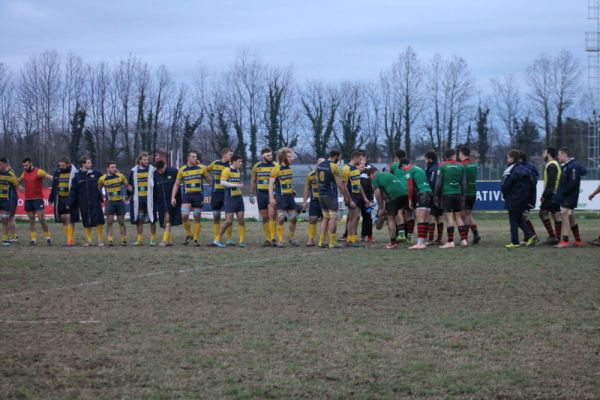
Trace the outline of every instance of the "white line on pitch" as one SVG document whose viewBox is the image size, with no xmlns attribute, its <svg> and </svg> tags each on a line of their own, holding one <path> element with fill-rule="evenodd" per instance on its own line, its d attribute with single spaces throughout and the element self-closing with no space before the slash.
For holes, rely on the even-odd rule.
<svg viewBox="0 0 600 400">
<path fill-rule="evenodd" d="M 73 323 L 85 325 L 86 324 L 98 324 L 101 322 L 97 320 L 6 320 L 1 322 L 5 324 L 20 324 L 24 325 L 43 324 L 73 324 Z"/>
</svg>

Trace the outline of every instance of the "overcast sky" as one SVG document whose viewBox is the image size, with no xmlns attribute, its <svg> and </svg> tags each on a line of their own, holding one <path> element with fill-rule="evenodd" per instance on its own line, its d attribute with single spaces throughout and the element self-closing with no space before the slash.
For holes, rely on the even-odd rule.
<svg viewBox="0 0 600 400">
<path fill-rule="evenodd" d="M 523 71 L 539 53 L 557 54 L 561 49 L 571 50 L 585 65 L 584 31 L 594 29 L 593 23 L 587 20 L 587 0 L 319 0 L 181 0 L 161 1 L 139 0 L 0 0 L 0 61 L 16 69 L 29 57 L 47 49 L 55 49 L 61 53 L 75 52 L 88 61 L 115 61 L 133 54 L 155 66 L 166 63 L 176 80 L 189 81 L 199 60 L 213 70 L 224 70 L 244 47 L 254 50 L 269 63 L 282 66 L 293 65 L 297 79 L 319 79 L 334 81 L 346 79 L 373 80 L 409 44 L 424 61 L 437 52 L 465 57 L 479 85 L 485 87 L 492 77 Z"/>
</svg>

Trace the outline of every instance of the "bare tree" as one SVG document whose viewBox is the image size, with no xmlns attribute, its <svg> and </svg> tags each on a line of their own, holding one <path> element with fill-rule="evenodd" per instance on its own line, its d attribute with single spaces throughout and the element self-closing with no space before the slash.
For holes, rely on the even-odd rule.
<svg viewBox="0 0 600 400">
<path fill-rule="evenodd" d="M 381 136 L 383 107 L 382 97 L 379 88 L 375 83 L 364 85 L 364 89 L 363 98 L 364 96 L 363 113 L 364 116 L 363 121 L 364 131 L 367 138 L 366 150 L 368 154 L 369 159 L 378 159 L 380 155 L 379 141 Z"/>
<path fill-rule="evenodd" d="M 581 84 L 582 69 L 577 59 L 568 50 L 562 50 L 554 60 L 553 72 L 554 76 L 553 81 L 555 85 L 554 89 L 556 120 L 556 127 L 555 144 L 557 147 L 563 145 L 565 138 L 565 134 L 563 124 L 564 113 L 573 105 L 580 90 Z"/>
<path fill-rule="evenodd" d="M 553 70 L 552 60 L 547 54 L 542 54 L 534 60 L 532 65 L 527 68 L 526 73 L 526 77 L 529 88 L 528 98 L 533 105 L 534 110 L 542 120 L 545 134 L 545 145 L 549 146 L 551 142 L 553 128 L 551 111 L 553 98 L 554 81 L 556 77 Z"/>
<path fill-rule="evenodd" d="M 461 121 L 465 119 L 465 115 L 468 111 L 468 103 L 473 94 L 473 83 L 471 75 L 466 62 L 463 58 L 453 56 L 446 65 L 442 84 L 444 96 L 444 116 L 446 131 L 446 146 L 449 147 L 453 146 L 453 140 L 455 135 L 457 144 L 459 141 L 460 125 Z"/>
<path fill-rule="evenodd" d="M 366 138 L 362 133 L 362 108 L 363 104 L 362 93 L 362 88 L 360 84 L 356 82 L 343 82 L 340 86 L 340 105 L 338 109 L 338 119 L 340 127 L 339 132 L 334 131 L 334 136 L 343 156 L 348 159 L 353 151 L 363 146 L 366 142 Z"/>
<path fill-rule="evenodd" d="M 443 146 L 444 128 L 445 121 L 443 119 L 445 103 L 444 102 L 444 93 L 442 84 L 443 78 L 444 61 L 440 54 L 435 54 L 430 63 L 427 73 L 427 79 L 428 83 L 426 87 L 427 92 L 426 99 L 430 111 L 427 117 L 426 128 L 430 138 L 431 146 L 441 152 Z"/>
<path fill-rule="evenodd" d="M 114 73 L 115 74 L 114 81 L 116 90 L 120 104 L 119 117 L 119 126 L 122 130 L 123 136 L 123 149 L 125 156 L 127 162 L 131 162 L 133 158 L 130 143 L 130 114 L 133 104 L 133 98 L 135 90 L 135 77 L 139 62 L 136 58 L 131 55 L 125 60 L 121 60 Z"/>
<path fill-rule="evenodd" d="M 382 99 L 382 121 L 385 143 L 386 152 L 388 157 L 393 157 L 396 151 L 401 147 L 402 133 L 402 113 L 404 108 L 402 105 L 403 98 L 396 95 L 394 88 L 392 71 L 388 69 L 381 72 L 380 77 L 380 84 Z"/>
<path fill-rule="evenodd" d="M 304 115 L 308 118 L 309 132 L 309 141 L 315 153 L 316 157 L 325 157 L 329 144 L 334 132 L 335 119 L 339 105 L 339 95 L 336 89 L 332 87 L 327 87 L 320 81 L 313 81 L 307 83 L 301 94 L 301 99 Z"/>
<path fill-rule="evenodd" d="M 297 145 L 299 136 L 293 128 L 298 118 L 298 114 L 295 109 L 294 96 L 295 98 L 293 75 L 291 68 L 284 69 L 274 68 L 270 68 L 266 75 L 267 97 L 265 110 L 266 144 L 274 151 L 282 147 L 294 147 Z"/>
<path fill-rule="evenodd" d="M 515 141 L 515 133 L 516 131 L 514 122 L 519 117 L 521 110 L 521 98 L 518 79 L 514 74 L 508 74 L 499 79 L 494 78 L 491 81 L 493 93 L 493 108 L 497 117 L 503 125 L 510 139 L 510 146 L 514 145 Z M 487 112 L 490 110 L 486 108 Z"/>
</svg>

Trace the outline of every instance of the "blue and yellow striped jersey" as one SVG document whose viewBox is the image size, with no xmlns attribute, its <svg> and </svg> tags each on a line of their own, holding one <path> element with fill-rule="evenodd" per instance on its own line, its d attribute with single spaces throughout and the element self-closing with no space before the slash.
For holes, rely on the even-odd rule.
<svg viewBox="0 0 600 400">
<path fill-rule="evenodd" d="M 311 199 L 318 199 L 319 197 L 319 188 L 318 175 L 316 171 L 311 171 L 307 176 L 306 181 L 306 185 L 310 187 L 310 193 Z"/>
<path fill-rule="evenodd" d="M 347 184 L 347 187 L 350 194 L 356 195 L 361 193 L 360 175 L 361 173 L 358 167 L 349 164 L 344 166 L 342 173 L 342 178 L 343 182 Z"/>
<path fill-rule="evenodd" d="M 13 172 L 9 171 L 0 172 L 0 200 L 9 200 L 10 196 L 11 187 L 15 189 L 18 185 L 17 177 Z"/>
<path fill-rule="evenodd" d="M 118 174 L 112 175 L 106 174 L 102 175 L 98 181 L 98 187 L 100 188 L 104 187 L 106 189 L 107 197 L 107 201 L 119 201 L 123 200 L 123 190 L 125 186 L 128 186 L 128 182 L 124 175 L 120 173 L 116 173 Z"/>
<path fill-rule="evenodd" d="M 221 183 L 221 175 L 224 169 L 230 167 L 230 164 L 228 162 L 224 162 L 220 160 L 214 160 L 207 168 L 208 172 L 212 172 L 213 176 L 213 191 L 223 191 L 224 187 Z"/>
<path fill-rule="evenodd" d="M 177 174 L 177 178 L 183 185 L 184 189 L 184 193 L 190 194 L 197 193 L 202 193 L 203 187 L 203 180 L 209 177 L 208 171 L 206 166 L 202 165 L 187 165 L 180 168 Z"/>
<path fill-rule="evenodd" d="M 252 169 L 251 174 L 256 180 L 256 190 L 260 192 L 268 192 L 269 182 L 270 177 L 273 169 L 278 164 L 275 162 L 266 163 L 263 161 L 255 164 Z"/>
<path fill-rule="evenodd" d="M 226 181 L 232 183 L 238 184 L 242 182 L 240 170 L 230 167 L 223 170 L 221 176 L 221 180 L 222 182 Z M 242 190 L 238 187 L 232 187 L 230 188 L 225 188 L 226 192 L 227 192 L 233 197 L 237 197 L 242 196 Z"/>
<path fill-rule="evenodd" d="M 275 190 L 276 194 L 283 195 L 293 195 L 293 191 L 292 180 L 293 176 L 292 169 L 290 165 L 281 165 L 277 164 L 273 169 L 271 174 L 271 178 L 275 178 Z"/>
</svg>

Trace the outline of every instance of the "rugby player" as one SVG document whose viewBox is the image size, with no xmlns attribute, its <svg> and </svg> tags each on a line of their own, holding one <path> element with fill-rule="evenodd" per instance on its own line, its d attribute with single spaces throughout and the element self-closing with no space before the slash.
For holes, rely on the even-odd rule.
<svg viewBox="0 0 600 400">
<path fill-rule="evenodd" d="M 446 215 L 447 221 L 447 230 L 448 240 L 446 244 L 439 247 L 443 249 L 455 248 L 454 240 L 455 224 L 458 228 L 461 239 L 460 246 L 464 247 L 468 245 L 466 228 L 463 223 L 461 214 L 463 207 L 466 184 L 466 178 L 465 167 L 455 160 L 456 154 L 454 149 L 449 149 L 444 152 L 445 162 L 440 165 L 436 182 L 434 201 L 441 198 L 441 207 Z"/>
<path fill-rule="evenodd" d="M 175 207 L 171 203 L 171 196 L 175 182 L 177 178 L 178 170 L 173 167 L 167 167 L 165 161 L 159 159 L 156 163 L 156 170 L 154 174 L 154 203 L 160 225 L 163 230 L 163 235 L 159 246 L 163 247 L 172 246 L 171 231 L 173 226 L 181 225 L 181 213 L 179 205 L 181 204 L 181 194 L 177 191 Z"/>
<path fill-rule="evenodd" d="M 113 246 L 113 223 L 116 216 L 120 231 L 121 245 L 126 247 L 127 241 L 125 222 L 126 209 L 123 195 L 125 190 L 132 192 L 133 188 L 129 183 L 124 175 L 118 172 L 117 165 L 114 161 L 107 162 L 107 173 L 102 175 L 98 181 L 98 187 L 100 191 L 104 188 L 106 195 L 105 209 L 106 219 L 106 230 L 108 246 Z"/>
<path fill-rule="evenodd" d="M 278 224 L 277 229 L 277 248 L 284 248 L 283 238 L 284 240 L 284 223 L 287 215 L 289 222 L 289 231 L 288 242 L 295 247 L 299 246 L 299 242 L 295 239 L 297 217 L 298 213 L 295 201 L 295 195 L 292 183 L 293 173 L 291 165 L 293 160 L 293 151 L 289 148 L 281 148 L 278 154 L 278 165 L 273 168 L 269 182 L 269 197 L 271 205 L 275 207 L 277 211 L 277 220 Z"/>
<path fill-rule="evenodd" d="M 192 239 L 194 241 L 194 245 L 199 246 L 200 244 L 199 240 L 201 228 L 201 211 L 204 205 L 203 186 L 204 181 L 211 182 L 210 176 L 206 167 L 198 162 L 197 151 L 190 151 L 187 155 L 187 164 L 179 169 L 177 175 L 171 194 L 171 204 L 174 208 L 177 204 L 177 194 L 182 183 L 183 193 L 181 197 L 181 212 L 183 225 L 187 235 L 183 245 L 188 245 Z M 189 219 L 193 212 L 194 224 L 193 234 Z"/>
<path fill-rule="evenodd" d="M 422 249 L 426 248 L 426 243 L 428 230 L 427 223 L 429 211 L 433 200 L 433 195 L 431 187 L 429 185 L 425 171 L 419 167 L 413 164 L 406 158 L 400 161 L 400 168 L 405 172 L 409 190 L 409 198 L 414 187 L 413 205 L 416 210 L 417 226 L 417 243 L 409 248 L 412 249 Z"/>
<path fill-rule="evenodd" d="M 346 241 L 347 247 L 359 247 L 358 238 L 358 225 L 361 213 L 361 207 L 366 205 L 370 207 L 370 203 L 365 195 L 360 182 L 360 177 L 361 173 L 360 166 L 363 163 L 364 151 L 358 150 L 352 153 L 349 163 L 345 165 L 342 171 L 342 180 L 346 185 L 351 199 L 355 206 L 351 207 L 348 201 L 348 235 Z"/>
<path fill-rule="evenodd" d="M 220 228 L 218 237 L 214 244 L 218 247 L 226 247 L 226 244 L 220 240 L 221 236 L 232 226 L 234 217 L 236 218 L 239 231 L 239 247 L 248 247 L 245 240 L 244 203 L 242 194 L 243 182 L 242 184 L 241 171 L 243 161 L 242 157 L 238 155 L 233 155 L 231 159 L 231 165 L 223 170 L 220 176 L 220 183 L 224 186 L 225 196 L 224 200 L 225 218 L 224 224 Z"/>
<path fill-rule="evenodd" d="M 211 206 L 213 214 L 213 244 L 218 239 L 220 228 L 221 215 L 224 205 L 224 188 L 220 181 L 220 178 L 222 171 L 230 166 L 231 159 L 233 155 L 233 151 L 229 148 L 226 148 L 221 151 L 221 159 L 213 161 L 207 168 L 208 172 L 212 174 L 212 180 L 213 184 L 211 198 Z M 231 224 L 226 233 L 227 241 L 226 245 L 236 245 L 232 240 L 232 227 Z"/>
<path fill-rule="evenodd" d="M 128 179 L 131 185 L 133 190 L 129 192 L 130 208 L 130 215 L 131 223 L 136 225 L 136 229 L 137 233 L 136 240 L 132 245 L 139 246 L 143 245 L 143 227 L 145 223 L 149 222 L 151 232 L 149 246 L 156 246 L 156 226 L 153 199 L 154 201 L 154 175 L 155 167 L 149 164 L 149 154 L 143 151 L 137 158 L 137 165 L 131 169 Z"/>
<path fill-rule="evenodd" d="M 414 221 L 413 210 L 411 209 L 412 205 L 407 203 L 406 207 L 401 208 L 396 218 L 397 234 L 397 241 L 402 242 L 407 241 L 411 242 L 414 230 Z M 406 157 L 406 151 L 402 150 L 396 150 L 394 161 L 390 168 L 390 173 L 394 174 L 403 182 L 408 191 L 408 183 L 406 180 L 406 174 L 400 169 L 400 161 Z M 409 202 L 411 202 L 412 198 L 409 198 Z"/>
<path fill-rule="evenodd" d="M 62 157 L 58 162 L 58 167 L 53 176 L 52 189 L 48 199 L 49 203 L 54 204 L 54 218 L 55 222 L 62 223 L 66 238 L 66 246 L 71 247 L 75 245 L 74 236 L 74 224 L 79 221 L 79 211 L 76 209 L 70 209 L 68 202 L 69 193 L 73 179 L 78 169 L 73 165 L 67 157 Z"/>
<path fill-rule="evenodd" d="M 8 160 L 4 157 L 0 159 L 0 222 L 2 225 L 2 242 L 3 246 L 10 246 L 9 235 L 11 207 L 12 206 L 11 197 L 11 188 L 16 188 L 18 185 L 17 177 L 10 170 Z"/>
<path fill-rule="evenodd" d="M 302 209 L 307 211 L 307 202 L 310 196 L 310 204 L 308 208 L 309 219 L 307 247 L 314 247 L 318 220 L 323 218 L 323 214 L 319 202 L 319 186 L 317 170 L 315 169 L 307 174 L 303 198 Z M 318 158 L 316 165 L 317 166 L 325 160 L 324 158 Z"/>
<path fill-rule="evenodd" d="M 18 235 L 16 229 L 16 209 L 18 204 L 18 200 L 17 187 L 12 184 L 9 188 L 10 217 L 9 222 L 9 242 L 14 243 L 18 241 Z M 16 176 L 14 169 L 10 166 L 10 162 L 7 158 L 7 167 L 9 172 Z"/>
<path fill-rule="evenodd" d="M 43 185 L 43 179 L 52 181 L 53 177 L 43 170 L 33 166 L 31 159 L 28 157 L 22 160 L 23 174 L 18 178 L 18 182 L 24 186 L 25 190 L 25 210 L 28 216 L 30 224 L 31 240 L 29 244 L 35 246 L 37 243 L 37 234 L 35 224 L 37 217 L 42 227 L 43 235 L 48 245 L 52 245 L 51 235 L 44 214 Z"/>
<path fill-rule="evenodd" d="M 431 207 L 429 215 L 428 232 L 428 244 L 441 245 L 442 243 L 444 228 L 444 223 L 442 218 L 443 214 L 443 210 L 434 201 Z M 426 166 L 426 173 L 428 182 L 432 190 L 435 188 L 437 179 L 439 165 L 438 160 L 437 151 L 431 150 L 425 154 Z M 434 235 L 437 227 L 437 237 L 434 242 Z M 437 203 L 442 203 L 438 198 Z"/>
<path fill-rule="evenodd" d="M 467 230 L 467 238 L 469 229 L 473 232 L 473 244 L 478 244 L 481 239 L 476 222 L 473 216 L 473 211 L 476 200 L 477 190 L 478 163 L 470 158 L 471 148 L 465 145 L 464 145 L 459 148 L 459 160 L 465 166 L 466 182 L 466 186 L 464 198 L 464 207 L 462 211 L 462 218 Z"/>
<path fill-rule="evenodd" d="M 68 205 L 70 209 L 78 209 L 83 224 L 86 241 L 83 245 L 85 247 L 91 246 L 93 238 L 93 228 L 96 228 L 97 240 L 100 247 L 104 246 L 103 237 L 103 231 L 104 217 L 102 207 L 102 194 L 98 186 L 98 182 L 102 174 L 98 171 L 93 169 L 93 164 L 91 158 L 83 156 L 79 161 L 80 168 L 75 175 L 72 181 L 69 193 Z"/>
<path fill-rule="evenodd" d="M 557 245 L 561 236 L 562 224 L 560 212 L 560 206 L 554 202 L 555 194 L 560 180 L 560 176 L 562 171 L 560 165 L 556 159 L 557 155 L 556 148 L 549 147 L 544 150 L 544 159 L 546 163 L 543 176 L 544 186 L 544 190 L 541 196 L 541 202 L 539 215 L 548 233 L 548 237 L 546 244 L 553 245 Z M 554 227 L 552 226 L 551 217 L 554 221 Z"/>
<path fill-rule="evenodd" d="M 257 201 L 258 209 L 261 216 L 263 228 L 264 240 L 263 246 L 271 246 L 276 245 L 275 236 L 277 227 L 276 214 L 276 209 L 270 203 L 268 190 L 271 173 L 277 163 L 273 161 L 273 154 L 271 148 L 265 148 L 261 150 L 262 161 L 256 163 L 253 167 L 251 173 L 251 180 L 250 185 L 251 195 L 249 200 L 253 204 Z"/>
</svg>

